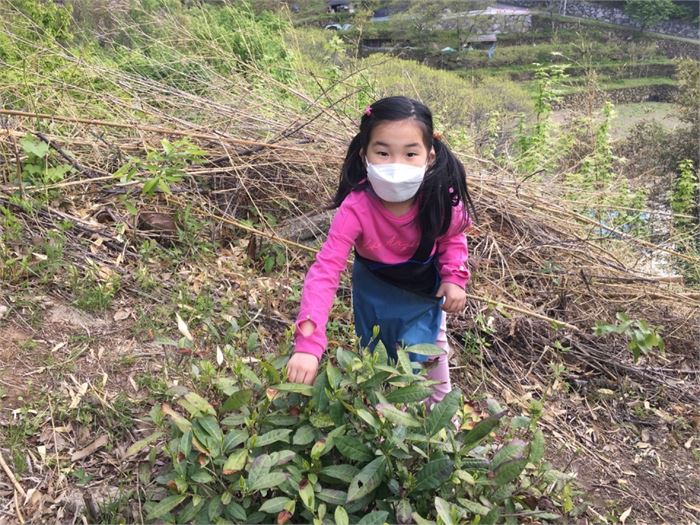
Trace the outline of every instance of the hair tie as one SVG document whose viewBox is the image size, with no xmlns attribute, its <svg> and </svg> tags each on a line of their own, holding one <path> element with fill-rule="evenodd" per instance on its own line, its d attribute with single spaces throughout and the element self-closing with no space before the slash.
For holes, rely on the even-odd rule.
<svg viewBox="0 0 700 525">
<path fill-rule="evenodd" d="M 370 117 L 372 113 L 372 110 L 371 105 L 368 105 L 364 110 L 363 114 L 368 117 Z"/>
<path fill-rule="evenodd" d="M 442 133 L 438 131 L 434 131 L 433 134 L 433 139 L 437 141 L 442 141 L 443 137 L 443 135 Z"/>
</svg>

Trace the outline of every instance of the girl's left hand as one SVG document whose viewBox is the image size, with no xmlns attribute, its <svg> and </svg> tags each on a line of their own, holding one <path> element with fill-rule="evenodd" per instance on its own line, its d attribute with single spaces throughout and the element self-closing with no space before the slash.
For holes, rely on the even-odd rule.
<svg viewBox="0 0 700 525">
<path fill-rule="evenodd" d="M 456 313 L 461 311 L 464 309 L 466 302 L 466 294 L 463 288 L 455 284 L 447 282 L 442 282 L 436 294 L 437 297 L 446 297 L 442 307 L 443 310 L 448 313 Z"/>
</svg>

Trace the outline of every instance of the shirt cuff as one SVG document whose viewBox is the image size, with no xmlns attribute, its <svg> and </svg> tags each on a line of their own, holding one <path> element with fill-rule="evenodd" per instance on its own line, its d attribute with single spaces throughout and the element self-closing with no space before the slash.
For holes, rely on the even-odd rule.
<svg viewBox="0 0 700 525">
<path fill-rule="evenodd" d="M 454 275 L 450 275 L 442 278 L 441 283 L 448 283 L 455 284 L 465 290 L 467 284 L 469 280 L 469 277 L 463 278 Z"/>
</svg>

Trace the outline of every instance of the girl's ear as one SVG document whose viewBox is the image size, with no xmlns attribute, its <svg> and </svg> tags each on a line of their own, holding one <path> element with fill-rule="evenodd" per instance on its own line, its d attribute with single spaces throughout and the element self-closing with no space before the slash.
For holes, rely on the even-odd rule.
<svg viewBox="0 0 700 525">
<path fill-rule="evenodd" d="M 428 155 L 428 159 L 427 165 L 429 166 L 433 164 L 435 160 L 436 156 L 435 150 L 434 147 L 431 147 L 431 149 Z"/>
</svg>

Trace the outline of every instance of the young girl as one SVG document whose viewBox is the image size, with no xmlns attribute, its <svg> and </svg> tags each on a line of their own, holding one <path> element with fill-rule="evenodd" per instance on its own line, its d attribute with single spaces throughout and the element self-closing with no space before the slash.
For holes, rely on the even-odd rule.
<svg viewBox="0 0 700 525">
<path fill-rule="evenodd" d="M 379 336 L 391 358 L 395 359 L 397 346 L 432 342 L 446 351 L 426 366 L 428 378 L 437 381 L 428 406 L 441 400 L 451 389 L 448 362 L 449 351 L 444 313 L 461 312 L 465 305 L 465 286 L 471 276 L 467 267 L 468 250 L 464 231 L 471 223 L 467 209 L 475 210 L 467 189 L 464 167 L 434 131 L 431 112 L 424 104 L 408 98 L 396 96 L 382 99 L 367 107 L 362 117 L 359 132 L 351 141 L 342 169 L 340 184 L 332 206 L 337 209 L 327 239 L 306 276 L 296 328 L 294 352 L 287 365 L 288 380 L 312 385 L 327 342 L 325 331 L 329 312 L 351 249 L 355 248 L 352 282 L 352 296 L 356 330 L 362 345 L 373 350 L 378 341 L 373 336 L 374 326 L 379 325 Z M 412 354 L 411 359 L 417 362 L 428 358 Z"/>
</svg>

